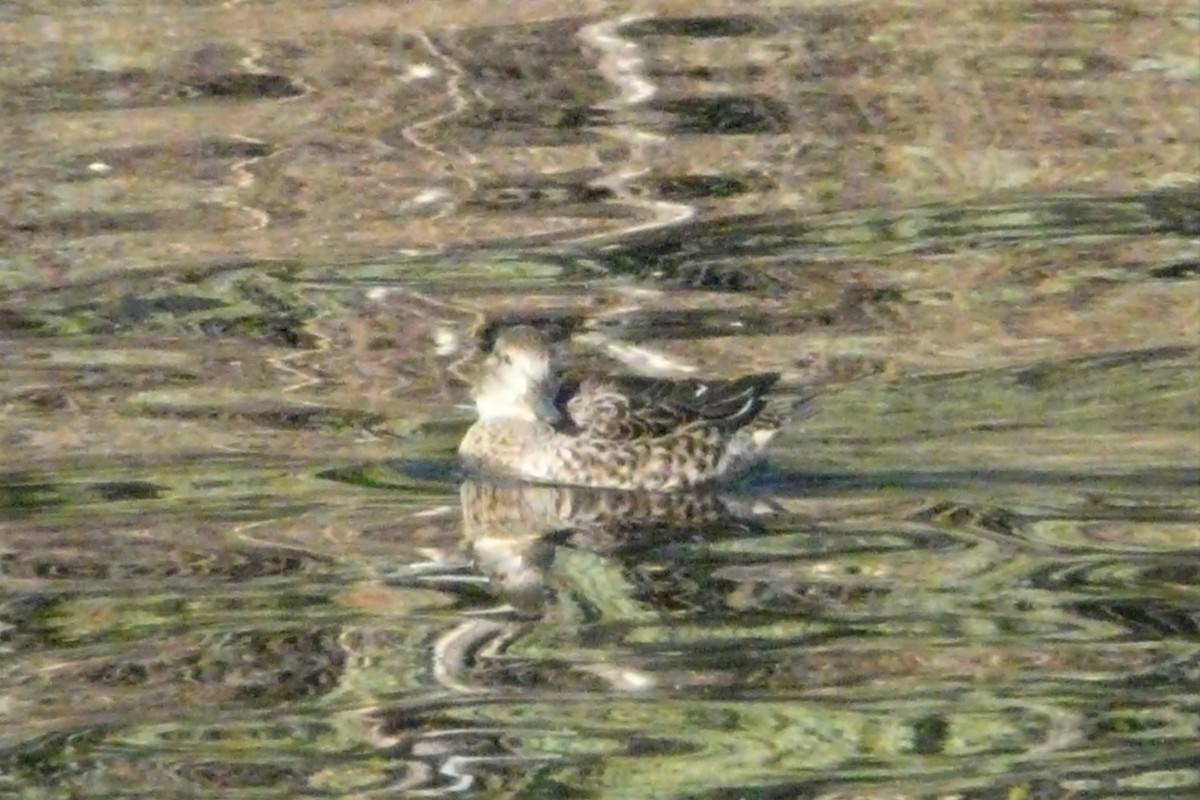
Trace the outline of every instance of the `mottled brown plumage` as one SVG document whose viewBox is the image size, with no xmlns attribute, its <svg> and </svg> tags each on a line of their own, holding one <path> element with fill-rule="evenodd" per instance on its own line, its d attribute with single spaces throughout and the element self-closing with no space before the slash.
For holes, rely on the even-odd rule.
<svg viewBox="0 0 1200 800">
<path fill-rule="evenodd" d="M 533 328 L 517 327 L 500 333 L 473 390 L 479 418 L 464 436 L 459 452 L 467 466 L 485 473 L 548 483 L 674 492 L 742 473 L 760 458 L 782 422 L 779 416 L 764 414 L 765 395 L 779 379 L 778 373 L 763 373 L 726 381 L 670 380 L 630 376 L 612 377 L 588 376 L 575 380 L 561 378 L 546 342 Z"/>
</svg>

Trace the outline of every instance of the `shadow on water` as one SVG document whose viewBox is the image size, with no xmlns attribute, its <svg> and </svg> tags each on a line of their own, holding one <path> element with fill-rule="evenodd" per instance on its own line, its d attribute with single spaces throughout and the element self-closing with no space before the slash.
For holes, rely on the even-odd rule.
<svg viewBox="0 0 1200 800">
<path fill-rule="evenodd" d="M 418 0 L 386 8 L 354 2 L 267 14 L 253 3 L 206 11 L 169 3 L 0 18 L 4 58 L 0 251 L 0 794 L 27 797 L 200 797 L 957 798 L 1190 796 L 1200 790 L 1194 747 L 1200 719 L 1200 320 L 1194 12 L 1181 3 L 800 5 L 751 14 L 662 0 L 637 20 Z M 462 474 L 454 450 L 471 418 L 464 378 L 500 328 L 535 324 L 562 344 L 571 366 L 679 377 L 779 371 L 782 400 L 820 393 L 814 414 L 784 430 L 766 466 L 719 490 L 665 496 L 491 482 Z"/>
</svg>

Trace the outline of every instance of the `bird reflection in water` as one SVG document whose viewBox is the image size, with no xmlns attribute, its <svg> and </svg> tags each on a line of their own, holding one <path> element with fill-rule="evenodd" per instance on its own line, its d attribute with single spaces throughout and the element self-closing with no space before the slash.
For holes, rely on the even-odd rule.
<svg viewBox="0 0 1200 800">
<path fill-rule="evenodd" d="M 588 596 L 625 583 L 620 561 L 641 552 L 712 539 L 761 532 L 763 519 L 776 511 L 768 500 L 702 492 L 664 494 L 470 479 L 460 489 L 464 536 L 478 569 L 489 578 L 494 589 L 523 616 L 540 617 L 561 590 L 567 589 L 579 604 L 596 609 L 618 606 L 629 610 L 636 604 L 629 598 Z M 577 567 L 587 574 L 574 574 Z"/>
</svg>

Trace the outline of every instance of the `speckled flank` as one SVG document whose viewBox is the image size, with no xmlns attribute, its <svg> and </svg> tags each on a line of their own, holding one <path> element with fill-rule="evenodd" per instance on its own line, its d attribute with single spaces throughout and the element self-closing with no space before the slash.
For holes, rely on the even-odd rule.
<svg viewBox="0 0 1200 800">
<path fill-rule="evenodd" d="M 467 467 L 480 472 L 542 482 L 607 488 L 670 491 L 686 489 L 741 473 L 754 464 L 779 428 L 780 419 L 760 413 L 765 405 L 764 395 L 779 377 L 774 374 L 753 375 L 731 381 L 665 381 L 632 377 L 624 389 L 618 379 L 587 378 L 575 388 L 565 390 L 546 345 L 534 330 L 517 327 L 501 334 L 474 390 L 480 417 L 465 435 L 458 451 Z"/>
</svg>

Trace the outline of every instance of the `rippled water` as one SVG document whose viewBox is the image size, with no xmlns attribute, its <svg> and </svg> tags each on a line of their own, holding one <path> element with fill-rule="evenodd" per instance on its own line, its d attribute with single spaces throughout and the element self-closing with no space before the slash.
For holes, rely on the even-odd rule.
<svg viewBox="0 0 1200 800">
<path fill-rule="evenodd" d="M 274 5 L 109 3 L 62 13 L 0 15 L 4 219 L 0 231 L 0 794 L 25 797 L 325 797 L 882 798 L 1189 797 L 1200 791 L 1200 247 L 1198 16 L 1188 3 L 779 4 L 761 12 L 661 1 L 641 19 L 523 4 Z M 718 492 L 662 497 L 464 480 L 453 451 L 470 417 L 461 369 L 499 325 L 538 324 L 567 344 L 573 364 L 681 376 L 780 370 L 784 396 L 820 389 L 817 412 L 786 430 L 765 468 Z"/>
</svg>

